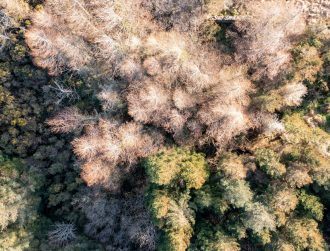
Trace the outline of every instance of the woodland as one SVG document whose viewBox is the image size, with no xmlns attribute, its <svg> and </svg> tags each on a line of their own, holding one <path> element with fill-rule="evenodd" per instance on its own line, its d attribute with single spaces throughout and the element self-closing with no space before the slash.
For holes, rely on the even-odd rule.
<svg viewBox="0 0 330 251">
<path fill-rule="evenodd" d="M 328 251 L 330 242 L 330 2 L 326 0 L 0 0 L 0 251 L 285 251 Z"/>
</svg>

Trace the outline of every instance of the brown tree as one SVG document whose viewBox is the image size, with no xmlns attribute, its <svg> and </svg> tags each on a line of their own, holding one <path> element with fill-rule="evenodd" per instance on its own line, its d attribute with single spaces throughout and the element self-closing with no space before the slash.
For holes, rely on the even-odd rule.
<svg viewBox="0 0 330 251">
<path fill-rule="evenodd" d="M 80 128 L 83 128 L 84 126 L 89 124 L 93 122 L 96 118 L 91 116 L 86 116 L 81 113 L 78 108 L 74 107 L 70 107 L 65 109 L 60 112 L 54 117 L 53 118 L 48 120 L 47 123 L 51 128 L 53 132 L 58 133 L 66 133 L 71 132 Z"/>
<path fill-rule="evenodd" d="M 247 1 L 244 5 L 244 17 L 234 23 L 236 32 L 233 32 L 232 35 L 237 55 L 237 59 L 259 66 L 258 73 L 271 79 L 275 77 L 285 66 L 291 59 L 289 51 L 292 47 L 292 43 L 295 39 L 295 37 L 302 34 L 305 28 L 305 19 L 301 7 L 293 1 L 278 0 L 260 1 L 258 3 Z"/>
</svg>

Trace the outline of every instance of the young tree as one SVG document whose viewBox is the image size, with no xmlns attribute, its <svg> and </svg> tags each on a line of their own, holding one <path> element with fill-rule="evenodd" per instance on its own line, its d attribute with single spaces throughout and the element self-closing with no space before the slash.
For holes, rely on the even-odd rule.
<svg viewBox="0 0 330 251">
<path fill-rule="evenodd" d="M 276 218 L 276 225 L 279 226 L 285 225 L 286 222 L 292 211 L 296 209 L 297 206 L 299 201 L 298 202 L 297 192 L 293 189 L 287 188 L 275 183 L 271 188 L 271 191 L 269 191 L 269 207 L 272 211 L 274 214 Z"/>
<path fill-rule="evenodd" d="M 313 182 L 313 180 L 309 173 L 311 171 L 310 170 L 307 166 L 302 163 L 295 163 L 289 167 L 287 172 L 285 176 L 285 179 L 289 185 L 289 186 L 293 187 L 297 187 L 300 188 Z"/>
</svg>

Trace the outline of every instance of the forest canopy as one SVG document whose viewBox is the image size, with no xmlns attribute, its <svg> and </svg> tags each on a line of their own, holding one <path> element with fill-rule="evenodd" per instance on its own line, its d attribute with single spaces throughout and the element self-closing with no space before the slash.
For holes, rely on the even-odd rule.
<svg viewBox="0 0 330 251">
<path fill-rule="evenodd" d="M 283 251 L 327 250 L 330 242 L 330 196 L 330 4 L 322 0 L 129 0 L 0 0 L 0 250 L 24 251 L 29 250 L 70 250 L 113 251 L 123 250 L 198 251 L 275 250 Z"/>
</svg>

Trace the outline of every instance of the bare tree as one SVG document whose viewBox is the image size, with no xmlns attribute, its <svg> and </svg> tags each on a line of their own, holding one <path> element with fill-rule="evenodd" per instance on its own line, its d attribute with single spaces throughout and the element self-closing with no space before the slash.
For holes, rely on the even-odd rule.
<svg viewBox="0 0 330 251">
<path fill-rule="evenodd" d="M 301 104 L 303 98 L 307 93 L 307 87 L 301 83 L 296 84 L 292 83 L 294 84 L 288 84 L 282 87 L 279 91 L 282 96 L 283 96 L 285 104 L 289 106 L 297 106 Z"/>
<path fill-rule="evenodd" d="M 1 52 L 4 48 L 6 44 L 9 39 L 8 28 L 12 25 L 12 21 L 9 16 L 6 15 L 3 10 L 0 10 L 0 50 Z"/>
<path fill-rule="evenodd" d="M 193 95 L 189 93 L 182 88 L 178 88 L 174 90 L 173 95 L 173 100 L 176 107 L 180 110 L 182 110 L 192 108 L 197 104 L 197 100 L 195 99 L 195 95 Z"/>
<path fill-rule="evenodd" d="M 23 0 L 2 0 L 0 3 L 0 9 L 10 17 L 17 20 L 20 19 L 24 18 L 28 15 L 30 10 L 27 2 Z"/>
<path fill-rule="evenodd" d="M 98 125 L 95 125 L 86 130 L 86 134 L 76 139 L 72 142 L 74 151 L 79 158 L 83 161 L 82 166 L 82 177 L 89 186 L 96 185 L 100 185 L 112 191 L 117 191 L 120 186 L 122 177 L 126 173 L 127 169 L 120 167 L 119 165 L 124 163 L 129 165 L 135 163 L 138 159 L 154 152 L 162 145 L 162 137 L 158 135 L 147 134 L 141 125 L 134 122 L 124 124 L 114 123 L 100 118 Z"/>
<path fill-rule="evenodd" d="M 79 205 L 85 214 L 87 219 L 87 223 L 85 226 L 85 232 L 87 235 L 97 239 L 103 243 L 113 247 L 109 250 L 115 250 L 130 249 L 133 245 L 139 247 L 144 250 L 156 250 L 157 232 L 155 227 L 152 223 L 151 218 L 145 206 L 145 202 L 142 194 L 131 195 L 123 198 L 115 198 L 113 197 L 107 198 L 105 194 L 98 191 L 92 191 L 86 192 L 83 198 L 79 200 Z"/>
<path fill-rule="evenodd" d="M 143 1 L 144 7 L 150 10 L 155 19 L 163 25 L 165 29 L 169 29 L 173 28 L 185 31 L 197 26 L 199 18 L 203 12 L 204 0 L 178 0 L 180 1 L 172 0 L 165 0 L 167 1 L 157 0 L 153 1 L 151 0 L 147 0 Z"/>
<path fill-rule="evenodd" d="M 70 223 L 57 223 L 54 225 L 54 229 L 48 232 L 48 237 L 51 244 L 55 246 L 62 247 L 66 245 L 75 239 L 76 239 L 76 229 L 74 225 Z"/>
<path fill-rule="evenodd" d="M 87 162 L 82 165 L 82 169 L 81 176 L 88 186 L 100 185 L 107 189 L 113 193 L 119 192 L 122 184 L 122 180 L 125 174 L 126 174 L 125 170 L 122 170 L 113 163 L 101 160 L 97 160 L 93 159 L 92 161 Z"/>
<path fill-rule="evenodd" d="M 75 107 L 71 107 L 65 109 L 57 114 L 54 118 L 48 120 L 47 123 L 51 128 L 52 131 L 56 133 L 68 133 L 83 127 L 93 122 L 96 118 L 90 116 L 86 116 L 80 113 L 79 109 Z"/>
<path fill-rule="evenodd" d="M 69 102 L 79 100 L 80 98 L 75 88 L 69 86 L 65 86 L 64 84 L 59 81 L 54 81 L 54 86 L 49 87 L 54 90 L 58 99 L 56 102 L 58 104 L 62 103 L 64 100 L 68 100 Z"/>
<path fill-rule="evenodd" d="M 36 64 L 43 68 L 48 69 L 49 73 L 53 75 L 57 75 L 67 68 L 81 73 L 92 72 L 103 75 L 112 76 L 116 69 L 115 65 L 122 61 L 124 49 L 121 40 L 132 37 L 128 32 L 121 28 L 123 19 L 117 12 L 122 12 L 122 4 L 118 3 L 114 4 L 113 1 L 92 2 L 85 0 L 55 0 L 53 1 L 46 1 L 43 10 L 36 12 L 32 19 L 33 23 L 32 27 L 26 32 L 26 40 L 30 48 Z M 139 11 L 130 9 L 130 12 Z M 133 22 L 128 25 L 135 25 Z M 134 5 L 136 9 L 139 6 Z M 126 19 L 130 19 L 128 15 Z"/>
<path fill-rule="evenodd" d="M 303 14 L 302 9 L 292 1 L 287 1 L 283 0 L 277 1 L 261 1 L 257 3 L 247 2 L 245 6 L 248 16 L 244 19 L 235 21 L 234 25 L 236 32 L 232 33 L 233 39 L 237 54 L 237 58 L 252 64 L 256 64 L 263 69 L 261 73 L 271 79 L 275 77 L 284 66 L 289 62 L 290 58 L 289 51 L 295 36 L 302 34 L 305 28 L 305 20 Z"/>
</svg>

